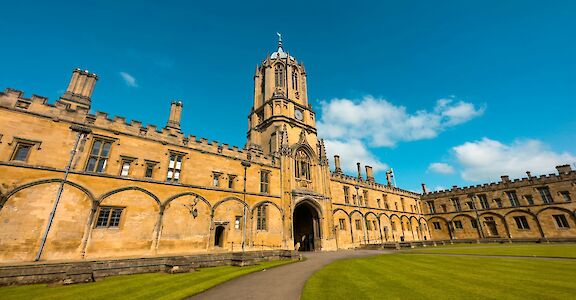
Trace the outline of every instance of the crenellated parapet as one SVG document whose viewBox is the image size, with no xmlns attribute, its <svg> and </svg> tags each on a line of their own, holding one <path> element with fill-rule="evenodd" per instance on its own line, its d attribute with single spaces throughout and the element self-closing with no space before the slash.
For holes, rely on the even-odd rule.
<svg viewBox="0 0 576 300">
<path fill-rule="evenodd" d="M 512 180 L 506 175 L 502 176 L 500 181 L 464 187 L 453 186 L 451 189 L 431 192 L 426 193 L 422 195 L 422 199 L 433 199 L 445 197 L 451 197 L 464 194 L 470 194 L 485 193 L 499 190 L 516 189 L 528 186 L 543 186 L 563 181 L 576 180 L 576 171 L 571 169 L 570 165 L 564 165 L 560 166 L 557 166 L 558 174 L 552 174 L 536 176 L 533 176 L 527 171 L 528 177 L 513 179 Z"/>
<path fill-rule="evenodd" d="M 387 193 L 391 193 L 395 194 L 419 199 L 422 196 L 418 193 L 387 185 L 379 183 L 372 181 L 364 180 L 360 178 L 353 176 L 348 175 L 341 172 L 337 172 L 333 171 L 331 174 L 331 178 L 332 180 L 352 185 L 381 191 Z"/>
<path fill-rule="evenodd" d="M 53 104 L 49 103 L 48 98 L 36 95 L 26 98 L 23 91 L 7 88 L 0 95 L 0 108 L 6 109 L 58 121 L 80 124 L 95 129 L 107 131 L 114 135 L 127 135 L 168 145 L 172 145 L 206 153 L 210 153 L 239 160 L 247 160 L 264 165 L 275 166 L 277 162 L 273 156 L 250 151 L 224 143 L 190 135 L 186 135 L 179 130 L 172 127 L 161 127 L 151 124 L 143 125 L 142 121 L 134 120 L 128 122 L 125 116 L 111 116 L 107 113 L 99 111 L 91 115 L 86 107 L 80 106 L 73 107 L 61 101 L 57 101 Z"/>
</svg>

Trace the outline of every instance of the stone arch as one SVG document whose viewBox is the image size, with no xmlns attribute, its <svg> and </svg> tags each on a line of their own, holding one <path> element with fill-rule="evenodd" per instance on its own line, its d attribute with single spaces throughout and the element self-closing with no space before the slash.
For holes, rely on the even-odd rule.
<svg viewBox="0 0 576 300">
<path fill-rule="evenodd" d="M 214 246 L 213 240 L 215 237 L 215 232 L 216 226 L 221 225 L 225 227 L 226 233 L 224 234 L 225 240 L 223 248 L 229 250 L 239 250 L 242 246 L 243 241 L 247 245 L 251 242 L 249 234 L 252 223 L 252 219 L 250 215 L 249 205 L 244 201 L 238 197 L 230 196 L 222 199 L 214 204 L 211 211 L 210 244 L 209 242 L 210 248 Z M 241 224 L 240 228 L 233 228 L 237 217 L 240 217 L 242 223 L 246 222 L 246 231 L 244 231 L 244 224 Z"/>
<path fill-rule="evenodd" d="M 347 211 L 341 208 L 337 208 L 333 210 L 333 221 L 336 227 L 336 235 L 338 247 L 343 247 L 348 248 L 353 242 L 353 238 L 350 217 Z M 341 227 L 340 220 L 340 216 L 344 217 L 344 228 Z"/>
<path fill-rule="evenodd" d="M 284 242 L 284 223 L 285 219 L 284 210 L 277 204 L 269 200 L 264 200 L 255 204 L 250 211 L 250 217 L 252 220 L 250 230 L 251 234 L 250 235 L 255 245 L 260 245 L 261 248 L 277 248 L 283 246 Z M 273 207 L 276 209 L 266 209 L 266 230 L 259 230 L 256 228 L 258 223 L 257 216 L 257 208 L 266 205 L 269 207 Z"/>
<path fill-rule="evenodd" d="M 314 199 L 310 197 L 303 197 L 301 198 L 300 198 L 295 201 L 294 208 L 302 203 L 307 203 L 313 206 L 316 210 L 319 215 L 320 218 L 323 218 L 323 213 L 321 205 Z"/>
<path fill-rule="evenodd" d="M 423 235 L 420 228 L 418 218 L 412 215 L 412 216 L 409 217 L 411 229 L 414 234 L 415 232 L 415 240 L 420 240 L 424 239 L 422 237 Z"/>
<path fill-rule="evenodd" d="M 390 217 L 387 214 L 383 213 L 379 213 L 378 215 L 378 219 L 380 224 L 380 228 L 382 235 L 384 241 L 387 242 L 393 240 L 394 240 L 393 230 L 392 232 Z M 383 219 L 385 218 L 386 220 Z"/>
<path fill-rule="evenodd" d="M 563 238 L 572 237 L 576 235 L 576 217 L 573 212 L 565 208 L 556 206 L 549 206 L 540 210 L 536 213 L 546 238 Z M 567 222 L 569 227 L 560 229 L 555 219 L 554 215 L 563 215 Z"/>
<path fill-rule="evenodd" d="M 505 218 L 501 215 L 494 212 L 487 211 L 489 212 L 484 212 L 479 215 L 479 221 L 477 222 L 482 222 L 482 226 L 483 232 L 485 238 L 510 238 L 510 233 L 508 225 Z M 502 224 L 502 226 L 498 226 L 498 222 L 495 223 L 495 227 L 490 225 L 490 221 L 486 220 L 486 216 L 495 216 Z M 504 235 L 502 235 L 498 229 L 498 227 L 503 227 L 504 231 Z M 494 227 L 497 231 L 497 235 L 494 234 Z M 484 220 L 481 220 L 481 217 L 484 217 Z"/>
<path fill-rule="evenodd" d="M 366 224 L 370 223 L 370 229 L 369 231 L 367 227 L 367 239 L 368 237 L 367 243 L 373 244 L 376 243 L 382 243 L 382 237 L 380 227 L 380 222 L 378 217 L 374 212 L 370 211 L 368 211 L 364 216 L 365 222 Z M 373 219 L 372 220 L 368 217 L 373 215 Z"/>
<path fill-rule="evenodd" d="M 296 202 L 292 214 L 292 218 L 293 240 L 295 249 L 302 251 L 309 251 L 322 249 L 323 225 L 323 218 L 321 213 L 322 211 L 319 204 L 313 199 L 309 197 L 304 197 L 297 201 Z"/>
<path fill-rule="evenodd" d="M 392 236 L 394 241 L 399 241 L 401 240 L 401 236 L 403 236 L 402 224 L 400 223 L 402 222 L 401 217 L 394 213 L 389 215 L 389 219 L 391 227 Z M 397 220 L 396 222 L 394 219 L 395 217 Z"/>
<path fill-rule="evenodd" d="M 245 202 L 241 199 L 240 198 L 231 196 L 232 197 L 227 197 L 221 200 L 214 204 L 214 205 L 212 208 L 212 215 L 213 217 L 214 213 L 218 207 L 219 206 L 225 203 L 230 201 L 234 201 L 238 202 L 242 205 L 248 209 L 249 207 L 246 202 Z"/>
<path fill-rule="evenodd" d="M 130 256 L 134 256 L 155 254 L 157 249 L 161 231 L 163 211 L 163 207 L 159 198 L 151 192 L 143 188 L 136 186 L 129 186 L 120 188 L 104 193 L 96 200 L 99 207 L 108 206 L 122 208 L 120 222 L 116 231 L 106 227 L 96 227 L 95 221 L 99 217 L 95 214 L 90 227 L 90 231 L 87 244 L 86 255 L 91 258 L 116 256 L 118 251 L 122 251 L 122 255 Z M 142 194 L 152 201 L 142 201 Z"/>
<path fill-rule="evenodd" d="M 360 210 L 354 209 L 349 213 L 351 230 L 353 239 L 356 244 L 365 242 L 366 238 L 365 233 L 365 227 L 366 227 L 364 215 Z M 355 214 L 359 215 L 359 219 L 354 219 Z M 355 221 L 359 221 L 360 228 L 358 228 L 357 224 L 359 224 Z"/>
<path fill-rule="evenodd" d="M 39 185 L 53 183 L 61 183 L 63 180 L 65 185 L 69 185 L 78 189 L 85 193 L 93 202 L 95 199 L 94 195 L 86 188 L 81 185 L 71 181 L 66 180 L 66 181 L 60 178 L 55 178 L 51 179 L 48 179 L 35 181 L 23 184 L 5 193 L 3 196 L 0 193 L 0 211 L 6 202 L 11 196 L 20 191 L 34 186 Z"/>
<path fill-rule="evenodd" d="M 512 238 L 544 238 L 545 236 L 539 220 L 537 215 L 532 212 L 528 210 L 522 209 L 514 209 L 503 215 L 507 222 L 510 221 L 509 226 L 510 234 Z M 527 221 L 530 229 L 519 229 L 516 223 L 513 219 L 514 215 L 510 220 L 510 214 L 524 214 L 528 215 Z"/>
<path fill-rule="evenodd" d="M 418 218 L 418 223 L 420 227 L 422 234 L 424 240 L 429 240 L 430 238 L 430 231 L 427 220 L 423 217 L 421 216 L 422 217 Z"/>
<path fill-rule="evenodd" d="M 447 219 L 441 216 L 433 216 L 427 220 L 427 224 L 428 224 L 432 223 L 434 225 L 434 220 L 438 220 L 443 222 L 444 226 L 443 227 L 439 221 L 441 227 L 438 229 L 434 226 L 430 228 L 431 239 L 436 240 L 441 240 L 452 239 L 452 232 L 451 228 L 450 223 Z"/>
<path fill-rule="evenodd" d="M 479 231 L 478 220 L 474 217 L 465 213 L 460 213 L 455 215 L 450 219 L 450 223 L 452 223 L 453 235 L 453 239 L 471 239 L 482 238 L 480 230 Z M 462 228 L 458 228 L 454 225 L 454 221 L 458 221 L 457 218 L 465 218 L 471 221 L 469 222 L 462 222 Z M 472 228 L 472 222 L 476 222 L 476 228 Z"/>
<path fill-rule="evenodd" d="M 162 205 L 162 225 L 158 240 L 158 253 L 166 254 L 173 253 L 184 253 L 194 251 L 204 250 L 208 248 L 210 232 L 212 208 L 210 203 L 202 196 L 193 192 L 187 192 L 170 196 Z"/>
<path fill-rule="evenodd" d="M 410 218 L 405 215 L 401 215 L 400 217 L 402 234 L 400 238 L 401 241 L 405 241 L 412 240 L 414 239 L 414 235 L 411 229 L 410 222 Z M 403 221 L 406 220 L 406 222 Z"/>
<path fill-rule="evenodd" d="M 58 192 L 62 184 L 64 188 L 62 192 L 42 254 L 42 259 L 82 259 L 83 243 L 94 202 L 93 194 L 81 185 L 73 182 L 55 178 L 26 183 L 6 192 L 1 199 L 0 212 L 0 223 L 2 227 L 0 234 L 3 251 L 0 251 L 0 260 L 7 262 L 12 261 L 33 261 L 36 253 L 39 249 L 42 238 L 48 224 L 48 219 L 57 197 Z"/>
<path fill-rule="evenodd" d="M 151 192 L 143 188 L 136 186 L 131 186 L 127 187 L 124 187 L 114 190 L 108 192 L 100 196 L 97 200 L 98 204 L 100 205 L 105 199 L 110 197 L 116 194 L 127 191 L 138 191 L 143 193 L 149 196 L 155 201 L 159 208 L 163 207 L 162 206 L 160 199 L 154 194 Z"/>
</svg>

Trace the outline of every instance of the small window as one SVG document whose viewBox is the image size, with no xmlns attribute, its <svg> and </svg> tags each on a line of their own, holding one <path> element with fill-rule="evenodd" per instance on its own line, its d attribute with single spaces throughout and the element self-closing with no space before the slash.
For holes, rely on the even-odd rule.
<svg viewBox="0 0 576 300">
<path fill-rule="evenodd" d="M 428 207 L 429 211 L 429 213 L 430 213 L 434 214 L 435 212 L 435 208 L 434 201 L 430 200 L 432 201 L 427 201 L 426 203 Z"/>
<path fill-rule="evenodd" d="M 487 197 L 485 194 L 479 194 L 478 196 L 482 209 L 489 209 L 490 207 Z"/>
<path fill-rule="evenodd" d="M 154 169 L 156 165 L 156 163 L 154 162 L 146 162 L 145 177 L 148 178 L 152 178 L 154 173 Z"/>
<path fill-rule="evenodd" d="M 363 201 L 365 207 L 369 206 L 368 202 L 369 198 L 368 195 L 368 191 L 366 190 L 363 191 L 364 203 Z"/>
<path fill-rule="evenodd" d="M 441 224 L 438 222 L 433 222 L 433 226 L 435 230 L 441 230 Z"/>
<path fill-rule="evenodd" d="M 343 186 L 344 198 L 344 202 L 347 204 L 349 204 L 350 196 L 350 190 L 348 186 Z"/>
<path fill-rule="evenodd" d="M 96 227 L 119 227 L 122 214 L 124 208 L 112 207 L 101 207 L 99 211 L 98 218 L 97 217 Z"/>
<path fill-rule="evenodd" d="M 266 212 L 267 214 L 267 205 L 260 205 L 257 209 L 257 230 L 267 230 L 267 217 Z"/>
<path fill-rule="evenodd" d="M 519 203 L 516 192 L 514 191 L 506 191 L 506 194 L 510 202 L 510 206 L 512 207 L 516 207 L 519 206 Z"/>
<path fill-rule="evenodd" d="M 380 208 L 381 206 L 381 200 L 379 199 L 375 200 L 377 201 L 377 207 Z"/>
<path fill-rule="evenodd" d="M 265 170 L 262 170 L 260 173 L 260 192 L 263 193 L 269 193 L 269 178 L 270 172 Z"/>
<path fill-rule="evenodd" d="M 85 170 L 89 172 L 94 172 L 99 173 L 104 172 L 109 157 L 110 151 L 112 145 L 112 141 L 108 140 L 101 139 L 95 138 L 92 147 L 86 168 Z"/>
<path fill-rule="evenodd" d="M 396 225 L 395 221 L 391 221 L 391 227 L 392 231 L 396 231 L 397 227 L 396 229 Z"/>
<path fill-rule="evenodd" d="M 373 220 L 372 221 L 373 225 L 373 229 L 376 230 L 378 229 L 378 226 L 377 221 Z"/>
<path fill-rule="evenodd" d="M 241 228 L 241 224 L 242 216 L 237 216 L 235 217 L 234 228 L 238 230 L 239 229 Z"/>
<path fill-rule="evenodd" d="M 346 228 L 345 219 L 339 219 L 339 226 L 340 230 L 346 230 Z"/>
<path fill-rule="evenodd" d="M 445 204 L 441 204 L 442 213 L 443 211 L 444 213 L 447 212 L 447 205 Z"/>
<path fill-rule="evenodd" d="M 454 227 L 457 229 L 462 229 L 463 227 L 462 222 L 458 220 L 454 221 L 453 220 Z"/>
<path fill-rule="evenodd" d="M 122 159 L 121 163 L 120 176 L 129 176 L 131 165 L 133 161 L 133 159 Z"/>
<path fill-rule="evenodd" d="M 467 201 L 466 204 L 468 208 L 468 210 L 472 210 L 474 209 L 473 202 L 471 201 Z"/>
<path fill-rule="evenodd" d="M 452 198 L 451 200 L 453 205 L 456 212 L 460 212 L 462 209 L 461 210 L 460 200 L 457 198 Z"/>
<path fill-rule="evenodd" d="M 219 187 L 220 185 L 220 179 L 221 173 L 215 172 L 213 172 L 213 186 L 215 187 Z"/>
<path fill-rule="evenodd" d="M 170 154 L 169 163 L 167 177 L 167 181 L 176 183 L 180 181 L 181 167 L 182 169 L 183 154 L 176 153 L 172 153 Z"/>
<path fill-rule="evenodd" d="M 526 199 L 528 205 L 534 205 L 534 203 L 533 196 L 531 195 L 525 195 L 525 199 Z"/>
<path fill-rule="evenodd" d="M 518 229 L 522 230 L 526 230 L 530 229 L 528 222 L 525 216 L 514 216 L 513 218 L 516 224 Z"/>
<path fill-rule="evenodd" d="M 366 220 L 366 228 L 368 231 L 372 230 L 372 228 L 370 220 Z"/>
<path fill-rule="evenodd" d="M 470 220 L 471 224 L 471 227 L 475 229 L 478 227 L 477 220 L 473 219 Z"/>
<path fill-rule="evenodd" d="M 498 208 L 502 208 L 502 203 L 501 199 L 497 198 L 495 199 L 494 200 L 494 201 L 496 204 Z"/>
<path fill-rule="evenodd" d="M 571 202 L 571 200 L 570 193 L 567 191 L 561 191 L 560 194 L 565 202 Z"/>
<path fill-rule="evenodd" d="M 228 177 L 228 188 L 230 189 L 234 189 L 234 184 L 236 176 L 236 175 L 229 174 Z"/>
<path fill-rule="evenodd" d="M 361 224 L 360 220 L 355 220 L 356 231 L 357 230 L 361 230 Z"/>
<path fill-rule="evenodd" d="M 395 210 L 398 211 L 399 210 L 398 207 L 398 203 L 397 202 L 393 203 L 395 204 Z"/>
<path fill-rule="evenodd" d="M 31 150 L 33 146 L 33 144 L 18 142 L 16 145 L 14 152 L 11 159 L 13 161 L 19 161 L 26 162 L 28 159 Z"/>
<path fill-rule="evenodd" d="M 565 215 L 561 214 L 563 215 L 553 215 L 553 217 L 556 223 L 559 228 L 568 228 L 570 227 L 567 219 Z"/>
<path fill-rule="evenodd" d="M 554 202 L 549 189 L 548 187 L 541 187 L 537 189 L 542 199 L 544 204 L 549 204 Z"/>
<path fill-rule="evenodd" d="M 399 199 L 401 200 L 401 203 L 402 211 L 406 211 L 405 205 L 405 201 L 404 198 Z"/>
</svg>

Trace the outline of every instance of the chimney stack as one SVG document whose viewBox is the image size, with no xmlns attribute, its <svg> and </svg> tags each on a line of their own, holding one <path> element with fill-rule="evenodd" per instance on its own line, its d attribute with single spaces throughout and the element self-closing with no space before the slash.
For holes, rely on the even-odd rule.
<svg viewBox="0 0 576 300">
<path fill-rule="evenodd" d="M 424 183 L 421 184 L 422 188 L 423 194 L 427 194 L 428 193 L 426 184 Z"/>
<path fill-rule="evenodd" d="M 386 174 L 387 184 L 388 186 L 392 186 L 392 171 L 387 171 Z"/>
<path fill-rule="evenodd" d="M 172 129 L 179 131 L 180 131 L 180 122 L 183 105 L 181 101 L 172 101 L 171 106 L 169 119 L 167 123 L 167 128 Z"/>
<path fill-rule="evenodd" d="M 78 68 L 73 71 L 71 79 L 67 89 L 65 93 L 61 96 L 59 101 L 64 103 L 68 105 L 72 108 L 80 107 L 85 108 L 89 110 L 91 106 L 91 98 L 96 82 L 98 79 L 97 75 L 86 70 L 82 70 Z"/>
<path fill-rule="evenodd" d="M 362 180 L 363 178 L 362 179 L 361 169 L 361 165 L 358 161 L 357 163 L 357 169 L 358 175 L 358 179 Z"/>
<path fill-rule="evenodd" d="M 501 181 L 504 183 L 506 183 L 510 182 L 509 176 L 507 175 L 502 175 L 501 177 Z"/>
<path fill-rule="evenodd" d="M 558 170 L 559 175 L 570 173 L 572 170 L 570 165 L 569 164 L 565 164 L 565 165 L 556 166 L 557 172 Z"/>
<path fill-rule="evenodd" d="M 342 173 L 341 165 L 340 163 L 340 159 L 339 155 L 334 155 L 335 171 L 337 173 Z"/>
<path fill-rule="evenodd" d="M 530 171 L 526 171 L 527 177 L 529 179 L 531 179 L 532 178 L 531 173 Z"/>
<path fill-rule="evenodd" d="M 373 170 L 371 166 L 366 165 L 365 167 L 366 175 L 366 180 L 372 182 L 374 182 Z"/>
</svg>

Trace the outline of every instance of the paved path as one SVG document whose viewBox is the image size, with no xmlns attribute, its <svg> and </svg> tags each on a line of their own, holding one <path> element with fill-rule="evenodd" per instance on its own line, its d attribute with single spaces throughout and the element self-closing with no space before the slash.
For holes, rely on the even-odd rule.
<svg viewBox="0 0 576 300">
<path fill-rule="evenodd" d="M 276 299 L 296 300 L 300 298 L 301 293 L 305 283 L 310 276 L 324 266 L 332 262 L 341 259 L 390 253 L 393 251 L 353 250 L 330 252 L 316 252 L 303 254 L 307 259 L 304 261 L 253 273 L 235 279 L 214 287 L 202 293 L 187 299 L 261 299 L 265 300 Z"/>
</svg>

